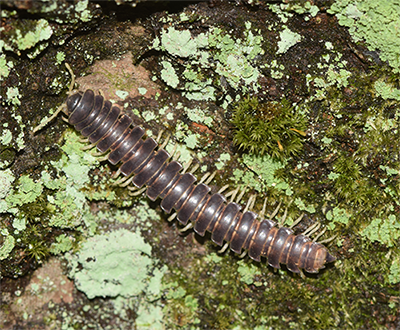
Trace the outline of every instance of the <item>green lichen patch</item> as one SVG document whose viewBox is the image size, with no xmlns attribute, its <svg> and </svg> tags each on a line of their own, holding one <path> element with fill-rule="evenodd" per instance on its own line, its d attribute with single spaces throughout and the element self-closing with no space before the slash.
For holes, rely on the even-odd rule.
<svg viewBox="0 0 400 330">
<path fill-rule="evenodd" d="M 54 243 L 52 244 L 50 248 L 50 252 L 56 255 L 59 254 L 66 252 L 71 251 L 73 247 L 73 238 L 64 234 L 57 236 Z"/>
<path fill-rule="evenodd" d="M 90 217 L 85 195 L 82 190 L 90 181 L 89 172 L 95 165 L 95 158 L 89 153 L 82 150 L 83 144 L 78 141 L 79 137 L 74 133 L 67 133 L 65 143 L 62 148 L 65 153 L 61 157 L 61 159 L 51 164 L 62 173 L 66 177 L 60 176 L 57 178 L 51 177 L 45 172 L 42 173 L 42 179 L 45 186 L 49 189 L 55 190 L 54 194 L 50 194 L 46 197 L 49 203 L 47 207 L 53 214 L 48 222 L 50 226 L 65 228 L 72 228 L 78 226 L 82 220 L 87 221 Z"/>
<path fill-rule="evenodd" d="M 400 40 L 399 25 L 400 7 L 396 1 L 381 1 L 377 2 L 373 0 L 368 0 L 355 2 L 350 0 L 341 0 L 334 2 L 329 10 L 328 8 L 328 13 L 336 15 L 340 24 L 349 27 L 350 33 L 356 41 L 365 40 L 368 46 L 371 51 L 379 51 L 379 56 L 382 61 L 388 61 L 394 70 L 394 72 L 400 72 Z"/>
<path fill-rule="evenodd" d="M 252 173 L 246 174 L 239 170 L 235 170 L 235 175 L 238 181 L 247 184 L 251 185 L 256 191 L 262 192 L 266 192 L 269 188 L 273 188 L 279 191 L 285 191 L 289 195 L 293 194 L 288 183 L 283 180 L 276 175 L 276 171 L 280 169 L 284 168 L 285 164 L 279 161 L 273 159 L 267 155 L 261 156 L 247 155 L 243 155 L 243 163 L 250 169 L 260 177 L 255 179 Z"/>
<path fill-rule="evenodd" d="M 8 233 L 7 229 L 2 229 L 0 232 L 1 236 L 6 238 L 4 238 L 2 239 L 2 243 L 0 246 L 0 260 L 2 260 L 7 259 L 13 249 L 15 245 L 15 238 Z"/>
<path fill-rule="evenodd" d="M 17 188 L 12 190 L 5 199 L 8 208 L 8 212 L 15 214 L 19 214 L 18 207 L 19 207 L 25 204 L 31 203 L 35 201 L 41 194 L 43 190 L 43 187 L 40 182 L 36 182 L 28 176 L 24 175 L 18 180 L 18 184 Z"/>
<path fill-rule="evenodd" d="M 380 80 L 377 80 L 374 85 L 375 87 L 376 92 L 384 99 L 393 99 L 399 101 L 400 101 L 400 89 L 396 88 L 392 85 L 389 84 L 384 81 Z"/>
<path fill-rule="evenodd" d="M 50 39 L 53 33 L 53 30 L 46 19 L 40 19 L 38 20 L 30 20 L 16 21 L 12 29 L 8 29 L 8 31 L 2 31 L 2 35 L 5 37 L 3 45 L 4 50 L 9 50 L 14 52 L 20 56 L 22 50 L 23 51 L 34 47 L 41 42 Z"/>
<path fill-rule="evenodd" d="M 0 208 L 1 212 L 2 213 L 6 211 L 7 204 L 4 199 L 9 193 L 11 189 L 12 185 L 12 184 L 15 180 L 15 178 L 10 169 L 8 169 L 0 171 L 0 206 L 1 204 Z"/>
<path fill-rule="evenodd" d="M 139 234 L 122 229 L 105 234 L 94 236 L 83 243 L 81 248 L 77 256 L 71 255 L 67 256 L 71 269 L 69 276 L 74 279 L 77 288 L 85 293 L 89 299 L 96 297 L 113 297 L 120 296 L 127 297 L 138 296 L 145 292 L 149 297 L 158 298 L 161 276 L 165 269 L 161 270 L 155 269 L 155 261 L 151 257 L 151 246 L 147 244 Z"/>
<path fill-rule="evenodd" d="M 382 243 L 389 247 L 394 246 L 400 237 L 400 222 L 397 218 L 395 214 L 391 214 L 385 219 L 381 219 L 377 218 L 372 220 L 368 226 L 362 231 L 361 235 L 366 237 L 372 241 L 377 241 Z"/>
<path fill-rule="evenodd" d="M 7 61 L 5 54 L 1 54 L 0 57 L 0 81 L 2 81 L 9 76 L 9 74 L 14 65 L 12 61 Z"/>
<path fill-rule="evenodd" d="M 8 87 L 7 90 L 6 94 L 8 102 L 13 105 L 16 106 L 22 105 L 20 99 L 21 97 L 18 87 Z"/>
<path fill-rule="evenodd" d="M 256 83 L 261 73 L 252 64 L 256 57 L 263 54 L 262 43 L 262 36 L 254 34 L 251 28 L 251 23 L 247 23 L 242 38 L 234 38 L 217 27 L 212 28 L 207 32 L 193 36 L 189 30 L 178 30 L 172 26 L 162 31 L 160 37 L 155 39 L 153 45 L 154 49 L 163 51 L 174 57 L 190 60 L 183 68 L 178 62 L 164 57 L 162 61 L 161 79 L 169 86 L 184 91 L 184 96 L 191 100 L 216 100 L 216 87 L 223 87 L 219 82 L 222 76 L 232 88 L 245 91 L 257 89 Z"/>
<path fill-rule="evenodd" d="M 301 35 L 292 31 L 287 28 L 284 29 L 284 30 L 280 32 L 280 41 L 278 41 L 278 47 L 277 54 L 285 53 L 286 51 L 297 43 L 301 41 Z"/>
</svg>

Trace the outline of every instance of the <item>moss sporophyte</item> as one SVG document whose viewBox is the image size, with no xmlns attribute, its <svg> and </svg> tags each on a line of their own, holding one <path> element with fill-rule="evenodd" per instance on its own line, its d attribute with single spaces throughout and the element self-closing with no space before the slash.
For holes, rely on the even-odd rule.
<svg viewBox="0 0 400 330">
<path fill-rule="evenodd" d="M 301 136 L 306 136 L 305 131 L 307 122 L 305 117 L 291 106 L 288 100 L 283 99 L 279 102 L 272 101 L 261 103 L 255 98 L 246 98 L 238 103 L 233 111 L 232 122 L 236 128 L 234 139 L 234 143 L 240 147 L 254 153 L 264 154 L 268 154 L 274 158 L 283 159 L 298 153 L 301 150 L 303 143 Z"/>
</svg>

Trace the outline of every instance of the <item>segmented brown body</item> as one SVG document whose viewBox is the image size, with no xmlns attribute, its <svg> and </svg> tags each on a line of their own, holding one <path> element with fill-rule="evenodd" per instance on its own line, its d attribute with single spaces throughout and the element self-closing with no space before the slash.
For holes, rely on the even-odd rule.
<svg viewBox="0 0 400 330">
<path fill-rule="evenodd" d="M 161 197 L 161 208 L 169 214 L 174 208 L 177 212 L 177 218 L 183 225 L 187 224 L 189 220 L 193 222 L 195 232 L 203 236 L 207 230 L 211 233 L 212 239 L 217 245 L 222 245 L 224 241 L 229 242 L 231 249 L 236 253 L 241 253 L 242 249 L 247 250 L 250 257 L 259 262 L 261 256 L 265 257 L 271 267 L 280 268 L 280 264 L 286 264 L 288 269 L 298 274 L 302 268 L 311 273 L 316 273 L 327 263 L 331 262 L 335 259 L 322 244 L 313 242 L 305 235 L 293 235 L 292 229 L 283 227 L 277 228 L 275 222 L 269 220 L 257 221 L 255 213 L 249 211 L 242 213 L 238 204 L 232 202 L 228 203 L 222 194 L 210 194 L 210 188 L 203 183 L 195 184 L 196 178 L 190 173 L 181 174 L 182 165 L 176 161 L 169 161 L 170 155 L 163 149 L 155 150 L 158 145 L 156 141 L 151 138 L 143 139 L 144 131 L 141 127 L 131 125 L 132 121 L 127 115 L 121 114 L 121 110 L 107 101 L 100 95 L 95 95 L 91 89 L 68 97 L 67 106 L 70 123 L 93 143 L 96 143 L 97 149 L 101 152 L 109 151 L 108 160 L 113 164 L 121 163 L 120 170 L 125 176 L 134 175 L 133 182 L 137 188 L 147 185 L 147 196 L 152 200 Z"/>
</svg>

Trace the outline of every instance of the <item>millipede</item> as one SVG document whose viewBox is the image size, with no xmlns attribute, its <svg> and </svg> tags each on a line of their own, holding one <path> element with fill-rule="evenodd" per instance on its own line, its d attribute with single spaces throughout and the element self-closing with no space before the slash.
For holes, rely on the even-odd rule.
<svg viewBox="0 0 400 330">
<path fill-rule="evenodd" d="M 270 219 L 258 220 L 256 213 L 247 210 L 241 211 L 241 206 L 233 201 L 227 203 L 227 198 L 220 193 L 210 193 L 211 189 L 207 184 L 200 182 L 196 185 L 197 178 L 192 173 L 182 173 L 183 166 L 176 160 L 170 160 L 171 156 L 151 137 L 145 138 L 145 132 L 143 128 L 133 125 L 133 120 L 101 95 L 95 95 L 94 91 L 89 89 L 84 92 L 71 93 L 74 82 L 74 75 L 68 66 L 73 78 L 69 95 L 60 109 L 64 111 L 68 117 L 68 122 L 94 145 L 103 154 L 107 153 L 106 157 L 112 165 L 120 164 L 118 174 L 122 173 L 137 189 L 144 188 L 149 199 L 153 201 L 161 197 L 161 207 L 167 214 L 175 210 L 177 220 L 183 225 L 192 224 L 194 231 L 201 236 L 210 231 L 212 241 L 218 245 L 229 244 L 231 250 L 238 254 L 246 251 L 251 259 L 260 262 L 261 257 L 265 257 L 269 265 L 278 269 L 282 263 L 292 272 L 300 274 L 302 269 L 309 273 L 316 273 L 335 259 L 323 244 L 313 241 L 305 234 L 295 235 L 291 228 L 280 226 Z M 42 128 L 44 124 L 36 128 L 34 132 Z M 52 120 L 57 115 L 58 111 L 48 121 Z"/>
</svg>

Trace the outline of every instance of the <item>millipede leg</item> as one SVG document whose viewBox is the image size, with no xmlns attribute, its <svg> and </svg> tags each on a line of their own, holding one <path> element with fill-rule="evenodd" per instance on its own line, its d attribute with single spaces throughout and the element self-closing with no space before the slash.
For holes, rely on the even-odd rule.
<svg viewBox="0 0 400 330">
<path fill-rule="evenodd" d="M 227 184 L 225 185 L 219 189 L 217 193 L 220 194 L 222 194 L 225 190 L 229 188 L 229 184 Z"/>
<path fill-rule="evenodd" d="M 247 252 L 248 251 L 243 251 L 239 256 L 240 259 L 244 258 L 246 256 Z"/>
<path fill-rule="evenodd" d="M 337 236 L 338 235 L 335 235 L 327 239 L 323 240 L 318 243 L 322 244 L 325 244 L 330 242 L 334 240 Z"/>
<path fill-rule="evenodd" d="M 108 159 L 109 154 L 112 152 L 108 152 L 106 153 L 98 151 L 99 152 L 94 152 L 90 154 L 94 157 L 104 156 L 107 157 L 106 159 Z"/>
<path fill-rule="evenodd" d="M 243 211 L 243 213 L 247 212 L 248 210 L 252 210 L 253 207 L 256 199 L 256 195 L 254 194 L 252 194 L 249 199 Z"/>
<path fill-rule="evenodd" d="M 177 212 L 174 212 L 174 213 L 170 215 L 167 219 L 168 223 L 169 222 L 173 221 L 176 217 L 177 216 Z M 185 227 L 184 229 L 186 230 Z M 190 222 L 189 224 L 191 224 Z"/>
<path fill-rule="evenodd" d="M 49 123 L 55 119 L 64 108 L 66 108 L 65 104 L 62 104 L 61 106 L 57 108 L 53 115 L 52 115 L 46 120 L 37 126 L 32 130 L 32 134 L 34 134 L 38 131 L 42 129 L 44 127 Z M 68 120 L 67 121 L 68 123 Z"/>
<path fill-rule="evenodd" d="M 215 170 L 208 178 L 208 179 L 203 183 L 207 185 L 213 180 L 217 173 Z"/>
<path fill-rule="evenodd" d="M 231 202 L 233 202 L 236 196 L 240 189 L 240 187 L 239 185 L 236 189 L 231 191 L 226 194 L 225 195 L 226 199 L 227 198 L 231 196 L 230 201 Z"/>
<path fill-rule="evenodd" d="M 182 174 L 186 173 L 186 172 L 191 165 L 192 163 L 192 159 L 189 160 L 189 161 L 185 163 L 182 170 L 181 171 Z"/>
<path fill-rule="evenodd" d="M 170 134 L 167 134 L 166 138 L 165 138 L 163 143 L 159 146 L 159 150 L 161 149 L 165 149 L 165 148 L 168 143 L 171 136 Z M 159 142 L 158 139 L 157 142 Z M 163 133 L 163 130 L 162 131 Z"/>
<path fill-rule="evenodd" d="M 116 185 L 120 186 L 125 183 L 129 180 L 131 180 L 127 185 L 132 181 L 133 175 L 129 176 L 124 176 L 119 179 L 112 184 L 114 186 L 118 186 Z M 120 171 L 119 175 L 121 173 Z M 117 174 L 116 172 L 115 176 Z M 134 190 L 133 187 L 132 190 Z M 129 187 L 128 188 L 129 190 Z"/>
<path fill-rule="evenodd" d="M 161 139 L 161 137 L 164 131 L 165 130 L 161 129 L 158 134 L 156 139 L 155 139 L 158 144 L 159 144 L 159 143 Z"/>
<path fill-rule="evenodd" d="M 208 172 L 204 174 L 198 182 L 200 183 L 204 183 L 204 182 L 211 174 L 212 173 Z"/>
<path fill-rule="evenodd" d="M 260 219 L 264 219 L 265 214 L 266 210 L 267 200 L 268 202 L 268 197 L 264 199 L 264 201 L 262 209 L 259 215 Z"/>
<path fill-rule="evenodd" d="M 177 144 L 173 144 L 172 147 L 172 148 L 171 152 L 169 152 L 171 160 L 174 160 L 174 156 L 176 152 L 177 148 Z M 163 142 L 166 144 L 168 143 Z M 168 139 L 169 141 L 169 136 Z M 159 149 L 161 149 L 160 147 Z"/>
<path fill-rule="evenodd" d="M 96 145 L 97 144 L 94 143 L 90 144 L 86 146 L 81 147 L 80 149 L 83 150 L 89 150 L 95 147 Z"/>
<path fill-rule="evenodd" d="M 247 184 L 240 193 L 236 200 L 236 203 L 239 203 L 244 195 L 248 186 Z"/>
<path fill-rule="evenodd" d="M 189 223 L 184 227 L 180 229 L 179 228 L 179 232 L 183 233 L 184 232 L 192 228 L 193 228 L 193 223 L 191 222 Z M 175 218 L 175 217 L 177 213 L 174 213 L 175 216 L 170 220 L 171 217 L 170 217 L 166 220 L 171 221 Z"/>
<path fill-rule="evenodd" d="M 282 202 L 281 200 L 278 205 L 271 215 L 270 214 L 269 220 L 272 220 L 278 212 L 281 206 Z"/>
<path fill-rule="evenodd" d="M 180 157 L 181 154 L 180 151 L 176 151 L 178 152 L 174 152 L 172 158 L 173 161 L 178 161 Z"/>
<path fill-rule="evenodd" d="M 192 160 L 191 160 L 185 164 L 185 166 L 181 172 L 182 174 L 187 173 L 189 169 L 192 164 Z M 192 167 L 192 168 L 190 172 L 193 173 L 198 169 L 200 165 L 198 163 L 196 164 Z"/>
<path fill-rule="evenodd" d="M 42 123 L 37 126 L 32 130 L 32 134 L 36 134 L 35 133 L 43 128 L 57 117 L 61 111 L 65 113 L 67 113 L 67 107 L 65 103 L 62 104 L 62 105 L 58 107 L 54 114 L 52 115 L 46 120 Z M 75 76 L 71 68 L 68 63 L 64 63 L 71 76 L 71 83 L 69 87 L 69 90 L 68 95 L 70 95 L 72 91 L 75 84 Z M 65 120 L 63 116 L 63 119 L 68 123 L 68 119 Z"/>
<path fill-rule="evenodd" d="M 134 175 L 130 175 L 132 176 L 128 176 L 126 181 L 123 182 L 118 185 L 121 187 L 125 187 L 129 185 L 132 181 L 134 179 Z M 135 189 L 130 190 L 133 191 L 138 188 L 134 187 Z"/>
<path fill-rule="evenodd" d="M 226 242 L 225 243 L 221 249 L 216 252 L 219 254 L 220 254 L 224 253 L 229 246 L 229 244 L 230 243 Z"/>
<path fill-rule="evenodd" d="M 141 189 L 136 191 L 130 191 L 129 194 L 131 196 L 137 196 L 143 193 L 147 188 L 148 187 L 145 187 Z M 129 187 L 128 188 L 129 190 Z"/>
<path fill-rule="evenodd" d="M 302 219 L 304 215 L 304 213 L 300 215 L 293 223 L 289 228 L 291 229 L 295 227 Z"/>
<path fill-rule="evenodd" d="M 287 216 L 288 208 L 285 208 L 284 214 L 283 214 L 282 218 L 278 221 L 278 225 L 279 227 L 283 227 L 284 224 Z"/>
<path fill-rule="evenodd" d="M 313 240 L 313 242 L 316 242 L 320 236 L 321 237 L 326 231 L 326 227 L 317 235 L 316 236 Z"/>
<path fill-rule="evenodd" d="M 69 93 L 67 94 L 71 94 L 72 91 L 74 87 L 75 83 L 75 75 L 72 69 L 68 63 L 65 63 L 65 65 L 71 76 L 71 83 L 69 89 Z"/>
<path fill-rule="evenodd" d="M 305 236 L 309 236 L 311 235 L 319 229 L 320 225 L 320 223 L 314 223 L 314 224 L 307 228 L 301 235 Z"/>
<path fill-rule="evenodd" d="M 112 175 L 112 179 L 116 179 L 121 173 L 120 166 L 117 171 Z"/>
</svg>

